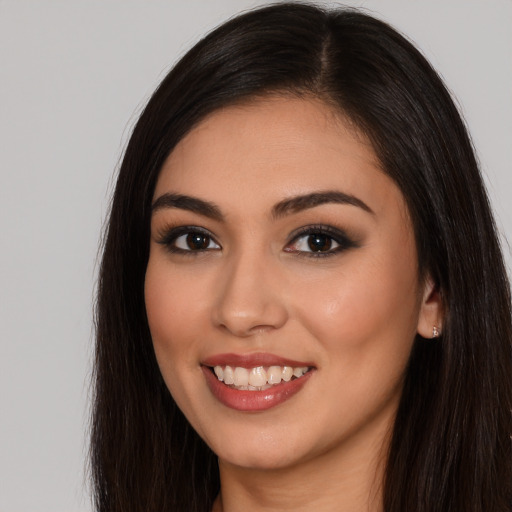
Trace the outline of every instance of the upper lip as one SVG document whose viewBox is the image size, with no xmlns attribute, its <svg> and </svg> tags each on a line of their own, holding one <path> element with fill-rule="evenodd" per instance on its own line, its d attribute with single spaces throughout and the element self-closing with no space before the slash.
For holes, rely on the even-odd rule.
<svg viewBox="0 0 512 512">
<path fill-rule="evenodd" d="M 309 362 L 293 360 L 269 353 L 236 354 L 234 353 L 226 353 L 222 354 L 218 354 L 208 357 L 202 361 L 202 365 L 211 367 L 218 366 L 226 366 L 250 368 L 255 367 L 262 366 L 266 367 L 273 366 L 310 367 L 314 366 Z"/>
</svg>

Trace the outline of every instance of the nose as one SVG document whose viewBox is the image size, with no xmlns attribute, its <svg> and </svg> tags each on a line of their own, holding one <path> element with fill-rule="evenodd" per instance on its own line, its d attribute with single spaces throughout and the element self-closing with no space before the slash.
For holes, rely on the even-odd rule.
<svg viewBox="0 0 512 512">
<path fill-rule="evenodd" d="M 216 302 L 213 309 L 213 321 L 216 326 L 226 330 L 238 337 L 248 337 L 256 334 L 281 328 L 287 322 L 288 314 L 285 297 L 283 290 L 283 276 L 276 262 L 270 262 L 261 256 L 253 255 L 241 255 L 234 261 L 226 262 L 220 280 Z"/>
</svg>

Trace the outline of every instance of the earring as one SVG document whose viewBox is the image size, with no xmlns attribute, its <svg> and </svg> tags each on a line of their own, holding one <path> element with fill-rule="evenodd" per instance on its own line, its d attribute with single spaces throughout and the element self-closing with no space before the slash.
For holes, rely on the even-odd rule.
<svg viewBox="0 0 512 512">
<path fill-rule="evenodd" d="M 434 325 L 432 331 L 432 339 L 438 338 L 440 335 L 440 331 L 439 331 L 437 326 Z"/>
</svg>

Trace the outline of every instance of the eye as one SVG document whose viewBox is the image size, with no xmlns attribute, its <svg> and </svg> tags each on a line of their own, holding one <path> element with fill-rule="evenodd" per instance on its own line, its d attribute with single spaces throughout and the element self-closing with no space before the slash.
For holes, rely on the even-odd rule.
<svg viewBox="0 0 512 512">
<path fill-rule="evenodd" d="M 356 243 L 349 238 L 344 232 L 330 226 L 306 226 L 293 235 L 292 241 L 285 248 L 285 252 L 292 252 L 311 257 L 317 257 L 330 256 L 352 247 L 356 247 Z"/>
<path fill-rule="evenodd" d="M 167 231 L 161 236 L 158 242 L 166 247 L 170 252 L 179 253 L 189 253 L 189 254 L 202 252 L 221 249 L 220 245 L 216 242 L 208 231 L 198 227 L 182 226 L 183 227 L 174 228 Z"/>
<path fill-rule="evenodd" d="M 333 238 L 325 234 L 319 233 L 315 233 L 311 234 L 302 236 L 295 241 L 294 246 L 295 250 L 303 252 L 328 252 L 340 246 Z"/>
<path fill-rule="evenodd" d="M 215 249 L 220 247 L 211 239 L 211 237 L 202 233 L 194 232 L 189 233 L 181 235 L 175 239 L 174 244 L 175 247 L 181 250 L 199 251 L 202 250 Z"/>
</svg>

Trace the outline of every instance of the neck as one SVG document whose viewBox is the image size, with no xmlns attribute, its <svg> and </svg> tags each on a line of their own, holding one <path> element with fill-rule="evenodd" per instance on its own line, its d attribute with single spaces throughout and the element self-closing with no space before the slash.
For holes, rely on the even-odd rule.
<svg viewBox="0 0 512 512">
<path fill-rule="evenodd" d="M 360 436 L 360 440 L 352 439 L 349 447 L 343 446 L 327 451 L 311 460 L 299 461 L 292 467 L 269 469 L 242 468 L 219 459 L 221 490 L 212 512 L 239 512 L 249 510 L 253 512 L 281 512 L 285 511 L 302 512 L 317 510 L 324 512 L 382 512 L 382 485 L 389 442 L 389 429 L 382 429 L 378 436 L 374 436 L 370 444 L 367 436 Z"/>
</svg>

